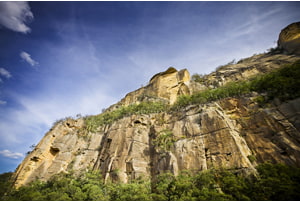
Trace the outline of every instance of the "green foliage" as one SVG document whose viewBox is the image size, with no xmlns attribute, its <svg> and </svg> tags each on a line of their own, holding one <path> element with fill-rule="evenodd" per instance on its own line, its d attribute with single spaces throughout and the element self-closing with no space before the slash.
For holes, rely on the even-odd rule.
<svg viewBox="0 0 300 202">
<path fill-rule="evenodd" d="M 275 98 L 277 98 L 283 101 L 292 99 L 296 98 L 300 96 L 300 60 L 298 60 L 298 61 L 290 65 L 285 65 L 284 67 L 267 74 L 257 77 L 251 81 L 251 90 L 256 91 L 262 93 L 266 92 L 268 97 L 267 100 L 271 100 Z"/>
<path fill-rule="evenodd" d="M 260 105 L 264 105 L 267 101 L 267 99 L 263 96 L 259 95 L 261 96 L 257 96 L 254 100 L 256 102 Z"/>
<path fill-rule="evenodd" d="M 91 171 L 76 177 L 71 174 L 59 174 L 53 177 L 47 182 L 36 181 L 27 186 L 20 187 L 19 189 L 13 189 L 5 195 L 3 191 L 1 192 L 2 196 L 1 200 L 10 200 L 18 201 L 20 200 L 58 201 L 70 200 L 79 201 L 91 200 L 104 201 L 108 200 L 113 201 L 129 201 L 136 200 L 140 201 L 155 200 L 163 201 L 170 200 L 174 201 L 183 200 L 189 201 L 194 200 L 200 201 L 243 200 L 293 200 L 297 201 L 300 200 L 300 194 L 298 190 L 300 186 L 300 168 L 290 167 L 285 165 L 265 163 L 261 164 L 257 167 L 258 177 L 251 176 L 245 177 L 227 170 L 221 169 L 216 170 L 214 169 L 193 173 L 189 171 L 183 171 L 176 177 L 169 172 L 158 175 L 151 183 L 146 180 L 134 180 L 127 184 L 121 183 L 104 183 L 99 172 L 95 171 Z M 0 176 L 0 183 L 9 176 L 5 174 Z"/>
<path fill-rule="evenodd" d="M 216 178 L 218 176 L 218 172 L 215 170 L 209 170 L 198 173 L 195 177 L 195 181 L 194 182 L 195 184 L 197 189 L 195 191 L 194 195 L 196 196 L 197 200 L 212 200 L 216 201 L 217 199 L 218 201 L 225 200 L 231 200 L 233 199 L 229 195 L 222 193 L 222 192 L 219 188 L 218 182 Z"/>
<path fill-rule="evenodd" d="M 4 200 L 37 200 L 44 201 L 42 200 L 51 201 L 64 201 L 73 200 L 77 201 L 90 200 L 106 200 L 108 199 L 105 195 L 102 188 L 103 184 L 102 178 L 99 172 L 90 171 L 81 176 L 76 178 L 71 174 L 59 174 L 52 177 L 48 182 L 44 182 L 36 181 L 27 186 L 23 186 L 16 190 L 16 189 L 12 190 L 9 195 L 4 197 Z"/>
<path fill-rule="evenodd" d="M 256 155 L 249 155 L 247 156 L 250 162 L 252 163 L 257 160 L 255 156 Z"/>
<path fill-rule="evenodd" d="M 154 141 L 153 142 L 154 146 L 158 148 L 163 152 L 170 151 L 171 147 L 174 145 L 175 139 L 171 130 L 167 129 L 160 131 L 158 135 Z"/>
<path fill-rule="evenodd" d="M 165 103 L 161 102 L 143 102 L 139 104 L 134 104 L 127 106 L 122 106 L 117 109 L 114 110 L 109 112 L 105 112 L 101 114 L 94 116 L 89 116 L 85 118 L 85 127 L 86 131 L 91 132 L 96 132 L 97 128 L 100 126 L 107 125 L 105 124 L 110 124 L 115 121 L 124 117 L 129 116 L 135 114 L 144 114 L 157 113 L 161 112 L 166 111 L 167 107 L 168 107 Z"/>
<path fill-rule="evenodd" d="M 176 110 L 189 105 L 194 104 L 202 104 L 224 98 L 228 97 L 232 97 L 241 96 L 253 91 L 267 94 L 267 99 L 261 96 L 257 98 L 258 104 L 263 104 L 275 98 L 277 98 L 284 101 L 300 97 L 300 60 L 290 65 L 287 65 L 270 73 L 265 74 L 261 76 L 258 76 L 247 81 L 232 82 L 228 83 L 223 86 L 214 89 L 210 89 L 191 95 L 184 95 L 178 98 L 176 102 L 172 107 L 172 110 Z"/>
<path fill-rule="evenodd" d="M 202 104 L 220 99 L 228 97 L 240 96 L 250 92 L 250 83 L 246 81 L 242 81 L 240 82 L 231 82 L 223 86 L 213 89 L 206 90 L 192 95 L 184 95 L 179 97 L 172 107 L 173 111 L 174 110 L 193 104 Z"/>
<path fill-rule="evenodd" d="M 224 170 L 222 170 L 218 179 L 220 183 L 220 187 L 224 193 L 225 193 L 232 196 L 229 197 L 232 199 L 241 201 L 250 200 L 250 196 L 247 196 L 248 184 L 245 178 L 237 175 L 235 175 L 231 172 Z"/>
<path fill-rule="evenodd" d="M 145 201 L 152 200 L 151 196 L 151 192 L 150 181 L 134 180 L 130 183 L 126 184 L 122 183 L 118 183 L 114 184 L 113 183 L 109 183 L 105 185 L 107 192 L 109 196 L 109 200 L 114 201 Z"/>
<path fill-rule="evenodd" d="M 11 184 L 10 179 L 13 173 L 10 172 L 6 173 L 0 174 L 0 200 L 2 200 L 2 198 L 9 189 L 11 186 Z"/>
<path fill-rule="evenodd" d="M 158 176 L 157 179 L 153 185 L 153 191 L 152 196 L 153 200 L 164 200 L 162 201 L 169 200 L 175 201 L 182 200 L 197 200 L 199 201 L 204 200 L 208 201 L 209 200 L 226 200 L 230 199 L 228 196 L 217 189 L 217 182 L 215 179 L 214 171 L 207 171 L 199 172 L 198 174 L 194 175 L 187 171 L 180 174 L 176 177 L 169 173 L 165 173 Z"/>
<path fill-rule="evenodd" d="M 193 74 L 191 78 L 191 80 L 196 82 L 201 83 L 205 81 L 204 75 L 200 74 Z"/>
<path fill-rule="evenodd" d="M 258 166 L 257 169 L 261 177 L 253 184 L 253 196 L 252 200 L 293 200 L 298 201 L 300 198 L 299 188 L 300 186 L 300 169 L 298 168 L 291 167 L 281 164 L 276 164 L 266 163 Z"/>
</svg>

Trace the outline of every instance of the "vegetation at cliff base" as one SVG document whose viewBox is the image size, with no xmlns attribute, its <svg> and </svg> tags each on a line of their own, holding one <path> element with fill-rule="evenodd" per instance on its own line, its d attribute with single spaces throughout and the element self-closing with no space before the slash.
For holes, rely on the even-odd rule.
<svg viewBox="0 0 300 202">
<path fill-rule="evenodd" d="M 300 200 L 300 193 L 298 190 L 300 186 L 300 168 L 291 167 L 280 164 L 263 163 L 257 167 L 258 177 L 252 176 L 244 177 L 233 172 L 223 169 L 215 169 L 199 172 L 195 174 L 188 171 L 183 171 L 176 177 L 170 173 L 166 173 L 156 176 L 152 183 L 150 181 L 141 179 L 133 180 L 129 184 L 120 183 L 104 182 L 101 174 L 97 171 L 90 171 L 76 177 L 72 173 L 68 174 L 59 174 L 54 176 L 47 182 L 36 181 L 27 186 L 20 187 L 19 189 L 13 189 L 6 193 L 1 192 L 1 200 L 25 201 L 29 200 L 50 201 L 78 200 L 82 201 L 89 200 L 106 201 L 104 200 L 117 201 L 131 201 L 136 200 L 143 201 L 150 200 L 159 201 L 196 200 L 219 200 L 296 200 Z M 1 183 L 1 190 L 8 190 L 9 185 Z M 0 175 L 1 182 L 8 176 Z"/>
<path fill-rule="evenodd" d="M 3 196 L 8 192 L 11 187 L 10 178 L 11 178 L 13 173 L 11 172 L 6 172 L 8 173 L 4 173 L 0 174 L 0 198 L 1 200 Z"/>
</svg>

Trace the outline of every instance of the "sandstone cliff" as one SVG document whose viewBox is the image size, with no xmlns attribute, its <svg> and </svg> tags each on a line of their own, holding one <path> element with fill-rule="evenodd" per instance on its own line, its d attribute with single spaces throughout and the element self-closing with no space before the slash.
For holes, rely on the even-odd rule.
<svg viewBox="0 0 300 202">
<path fill-rule="evenodd" d="M 203 104 L 193 104 L 179 110 L 140 114 L 131 114 L 116 120 L 108 124 L 99 125 L 95 131 L 86 130 L 86 118 L 68 119 L 60 122 L 53 126 L 31 153 L 24 160 L 17 169 L 14 176 L 16 188 L 37 179 L 47 180 L 56 173 L 73 171 L 77 173 L 84 172 L 89 169 L 99 169 L 106 180 L 127 182 L 140 177 L 153 179 L 159 174 L 166 171 L 170 171 L 176 175 L 183 170 L 199 171 L 214 168 L 223 167 L 245 173 L 254 172 L 257 164 L 267 161 L 283 163 L 300 167 L 300 98 L 285 102 L 275 101 L 263 107 L 257 102 L 258 93 L 253 92 L 243 97 L 231 97 Z M 157 74 L 151 78 L 148 85 L 128 94 L 119 102 L 109 108 L 105 112 L 111 112 L 122 107 L 147 101 L 160 101 L 167 105 L 173 104 L 180 95 L 186 95 L 212 88 L 216 88 L 232 81 L 247 79 L 255 75 L 262 74 L 298 60 L 300 56 L 292 55 L 265 53 L 244 59 L 235 64 L 230 64 L 219 68 L 214 72 L 203 77 L 201 83 L 190 79 L 190 74 L 186 69 L 178 71 L 172 67 L 163 72 Z"/>
</svg>

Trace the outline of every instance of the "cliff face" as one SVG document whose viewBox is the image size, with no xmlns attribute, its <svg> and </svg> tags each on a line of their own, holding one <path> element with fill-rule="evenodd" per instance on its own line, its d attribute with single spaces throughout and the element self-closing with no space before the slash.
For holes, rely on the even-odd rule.
<svg viewBox="0 0 300 202">
<path fill-rule="evenodd" d="M 85 120 L 81 118 L 76 120 L 70 119 L 57 123 L 44 137 L 36 147 L 24 160 L 16 170 L 14 178 L 16 187 L 26 184 L 37 179 L 47 180 L 56 173 L 73 171 L 77 173 L 84 172 L 88 169 L 99 169 L 106 180 L 127 182 L 140 177 L 154 179 L 157 175 L 166 171 L 170 171 L 176 175 L 182 170 L 200 171 L 212 168 L 224 167 L 246 173 L 255 172 L 255 165 L 267 161 L 283 163 L 300 167 L 300 98 L 283 103 L 276 101 L 263 108 L 256 101 L 259 94 L 253 93 L 244 97 L 236 98 L 227 98 L 204 104 L 191 105 L 176 111 L 169 111 L 147 114 L 129 115 L 111 123 L 99 126 L 96 132 L 85 131 Z M 126 95 L 121 101 L 107 109 L 106 112 L 110 112 L 122 106 L 148 101 L 161 101 L 172 105 L 179 95 L 184 95 L 223 85 L 230 81 L 243 80 L 255 75 L 268 72 L 281 66 L 295 61 L 300 58 L 294 55 L 274 54 L 268 53 L 254 56 L 232 64 L 218 68 L 217 71 L 203 77 L 203 81 L 199 83 L 191 80 L 188 70 L 178 71 L 174 68 L 170 68 L 164 72 L 159 73 L 151 78 L 148 85 Z"/>
</svg>

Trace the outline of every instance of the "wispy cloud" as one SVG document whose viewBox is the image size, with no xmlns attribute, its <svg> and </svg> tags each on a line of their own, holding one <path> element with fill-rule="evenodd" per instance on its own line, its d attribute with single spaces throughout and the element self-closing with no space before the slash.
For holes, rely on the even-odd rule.
<svg viewBox="0 0 300 202">
<path fill-rule="evenodd" d="M 0 105 L 4 105 L 8 102 L 2 100 L 0 100 Z"/>
<path fill-rule="evenodd" d="M 12 77 L 10 72 L 3 68 L 0 68 L 0 75 L 6 77 L 7 78 L 11 78 Z M 1 79 L 0 82 L 2 81 Z"/>
<path fill-rule="evenodd" d="M 1 152 L 0 150 L 0 155 L 1 155 L 8 158 L 15 159 L 23 158 L 24 156 L 24 154 L 18 152 L 14 152 L 7 150 L 2 150 Z"/>
<path fill-rule="evenodd" d="M 20 57 L 32 66 L 35 66 L 39 64 L 38 62 L 32 59 L 30 54 L 26 52 L 22 51 L 20 54 Z"/>
<path fill-rule="evenodd" d="M 1 25 L 11 30 L 18 32 L 24 33 L 28 33 L 32 30 L 25 24 L 28 22 L 32 20 L 33 18 L 33 14 L 30 9 L 28 2 L 24 2 L 18 1 L 11 2 L 5 1 L 1 1 L 0 4 L 0 25 Z"/>
<path fill-rule="evenodd" d="M 236 38 L 242 36 L 249 35 L 259 31 L 260 30 L 267 26 L 267 24 L 273 23 L 274 15 L 278 15 L 282 10 L 282 8 L 278 7 L 275 8 L 271 9 L 266 11 L 262 13 L 260 13 L 253 8 L 251 9 L 253 9 L 251 13 L 256 13 L 248 16 L 250 16 L 248 20 L 245 22 L 238 22 L 241 24 L 239 24 L 231 30 L 230 31 L 230 37 L 232 38 Z"/>
</svg>

